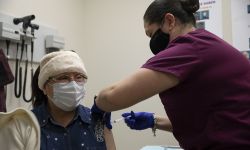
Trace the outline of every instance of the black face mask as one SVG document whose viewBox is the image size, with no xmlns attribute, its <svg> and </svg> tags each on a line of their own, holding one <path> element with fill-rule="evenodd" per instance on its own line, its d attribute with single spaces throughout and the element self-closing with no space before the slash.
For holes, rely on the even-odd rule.
<svg viewBox="0 0 250 150">
<path fill-rule="evenodd" d="M 162 51 L 163 50 L 168 46 L 169 40 L 169 34 L 167 34 L 161 31 L 163 30 L 159 29 L 158 29 L 151 38 L 150 43 L 150 48 L 153 54 L 155 55 Z"/>
</svg>

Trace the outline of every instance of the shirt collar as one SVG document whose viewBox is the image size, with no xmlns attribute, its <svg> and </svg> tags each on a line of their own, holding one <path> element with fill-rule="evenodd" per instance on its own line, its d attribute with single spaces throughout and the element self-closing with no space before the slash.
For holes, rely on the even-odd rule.
<svg viewBox="0 0 250 150">
<path fill-rule="evenodd" d="M 39 116 L 41 117 L 38 117 L 38 121 L 41 127 L 45 126 L 48 122 L 50 118 L 52 118 L 49 113 L 47 107 L 48 106 L 44 103 L 42 103 L 38 108 Z"/>
<path fill-rule="evenodd" d="M 91 124 L 90 109 L 81 105 L 79 105 L 76 110 L 76 114 L 74 118 L 74 120 L 78 118 L 80 118 L 82 122 L 84 122 L 90 124 Z M 39 109 L 39 113 L 41 117 L 38 118 L 38 121 L 41 127 L 45 126 L 52 117 L 49 112 L 46 104 L 44 103 L 40 105 L 38 109 Z"/>
<path fill-rule="evenodd" d="M 81 105 L 80 104 L 77 108 L 76 112 L 76 116 L 79 116 L 81 120 L 82 121 L 86 123 L 91 124 L 90 109 Z"/>
</svg>

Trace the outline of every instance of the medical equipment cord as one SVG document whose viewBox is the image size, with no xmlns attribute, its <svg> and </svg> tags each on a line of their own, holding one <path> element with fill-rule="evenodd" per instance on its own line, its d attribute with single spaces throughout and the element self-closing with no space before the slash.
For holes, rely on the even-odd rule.
<svg viewBox="0 0 250 150">
<path fill-rule="evenodd" d="M 16 57 L 15 72 L 15 76 L 14 91 L 15 97 L 18 98 L 21 96 L 22 84 L 22 67 L 19 67 L 20 60 L 18 59 L 18 55 L 19 43 L 17 43 L 17 48 Z M 18 80 L 19 82 L 19 89 L 17 89 L 18 87 Z M 19 77 L 19 81 L 18 78 L 18 76 Z M 18 75 L 19 72 L 19 76 Z"/>
<path fill-rule="evenodd" d="M 30 95 L 32 96 L 28 99 L 26 96 L 26 86 L 27 76 L 28 60 L 28 56 L 27 45 L 25 45 L 26 58 L 25 65 L 25 73 L 24 77 L 23 92 L 23 100 L 26 102 L 31 102 L 33 99 L 33 94 Z M 32 40 L 31 45 L 31 80 L 32 82 L 33 74 L 33 54 L 34 44 Z"/>
<path fill-rule="evenodd" d="M 9 52 L 10 40 L 6 40 L 6 45 L 7 57 L 7 61 L 9 58 Z"/>
</svg>

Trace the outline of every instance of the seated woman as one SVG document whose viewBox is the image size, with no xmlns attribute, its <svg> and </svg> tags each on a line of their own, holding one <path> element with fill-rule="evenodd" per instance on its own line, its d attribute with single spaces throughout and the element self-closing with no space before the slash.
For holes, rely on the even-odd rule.
<svg viewBox="0 0 250 150">
<path fill-rule="evenodd" d="M 39 122 L 41 129 L 41 150 L 107 150 L 105 149 L 111 150 L 115 149 L 114 139 L 111 130 L 110 130 L 103 126 L 97 128 L 95 120 L 91 118 L 90 109 L 80 104 L 84 98 L 86 91 L 85 87 L 87 79 L 86 69 L 81 59 L 75 52 L 69 51 L 58 51 L 45 55 L 41 60 L 39 68 L 37 69 L 33 78 L 32 88 L 34 96 L 34 100 L 33 104 L 34 108 L 33 110 Z"/>
<path fill-rule="evenodd" d="M 39 125 L 36 118 L 32 112 L 21 108 L 18 108 L 14 110 L 6 113 L 4 112 L 0 112 L 0 144 L 1 150 L 39 150 L 40 148 L 40 130 Z"/>
</svg>

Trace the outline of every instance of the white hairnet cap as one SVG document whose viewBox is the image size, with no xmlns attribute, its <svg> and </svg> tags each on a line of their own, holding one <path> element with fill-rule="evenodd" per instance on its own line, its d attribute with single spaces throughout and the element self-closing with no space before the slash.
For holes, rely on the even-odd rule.
<svg viewBox="0 0 250 150">
<path fill-rule="evenodd" d="M 48 54 L 43 57 L 40 63 L 40 71 L 38 79 L 38 85 L 41 90 L 43 90 L 44 86 L 44 85 L 49 78 L 57 75 L 62 73 L 71 72 L 76 72 L 84 74 L 86 76 L 87 76 L 86 69 L 83 62 L 77 53 L 76 53 L 72 51 L 56 51 L 58 52 L 53 52 Z"/>
</svg>

